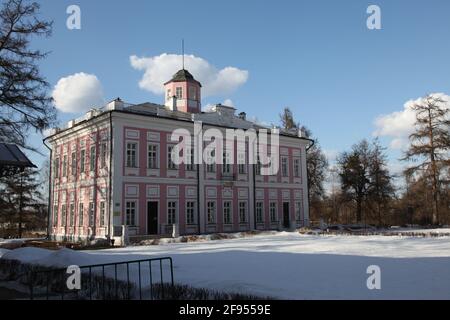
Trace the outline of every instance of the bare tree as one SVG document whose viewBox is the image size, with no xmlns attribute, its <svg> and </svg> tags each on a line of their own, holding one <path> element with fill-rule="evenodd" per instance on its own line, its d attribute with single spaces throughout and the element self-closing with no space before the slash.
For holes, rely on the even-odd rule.
<svg viewBox="0 0 450 320">
<path fill-rule="evenodd" d="M 432 224 L 440 224 L 439 209 L 439 197 L 441 186 L 441 170 L 449 165 L 450 139 L 450 109 L 446 100 L 438 95 L 428 95 L 420 101 L 414 104 L 412 108 L 416 114 L 415 132 L 410 135 L 411 145 L 402 160 L 418 162 L 420 163 L 407 169 L 406 174 L 410 174 L 422 172 L 427 179 L 431 182 L 432 194 Z"/>
<path fill-rule="evenodd" d="M 387 167 L 387 157 L 385 153 L 385 148 L 380 144 L 378 139 L 375 139 L 372 144 L 372 148 L 370 154 L 369 175 L 370 179 L 369 192 L 369 198 L 371 207 L 374 207 L 378 222 L 378 226 L 383 226 L 383 211 L 388 211 L 388 205 L 395 194 L 395 189 L 392 183 L 392 178 Z"/>
<path fill-rule="evenodd" d="M 27 145 L 26 138 L 29 128 L 41 131 L 47 128 L 54 122 L 56 113 L 51 103 L 51 99 L 47 94 L 48 84 L 40 72 L 37 64 L 39 60 L 45 58 L 47 54 L 30 48 L 30 41 L 33 36 L 49 36 L 51 32 L 52 22 L 40 20 L 38 16 L 40 6 L 36 3 L 28 3 L 22 0 L 7 0 L 0 8 L 0 141 L 14 143 L 32 150 L 36 150 Z"/>
</svg>

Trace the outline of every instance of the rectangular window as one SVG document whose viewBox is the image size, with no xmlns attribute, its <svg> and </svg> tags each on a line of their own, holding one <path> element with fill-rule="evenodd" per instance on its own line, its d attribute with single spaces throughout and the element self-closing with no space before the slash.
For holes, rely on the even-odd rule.
<svg viewBox="0 0 450 320">
<path fill-rule="evenodd" d="M 69 224 L 72 228 L 74 226 L 75 220 L 75 204 L 73 203 L 70 204 L 69 220 Z"/>
<path fill-rule="evenodd" d="M 77 172 L 77 163 L 76 152 L 72 152 L 71 157 L 71 172 L 72 176 L 76 176 Z"/>
<path fill-rule="evenodd" d="M 64 155 L 63 158 L 62 176 L 65 177 L 67 177 L 67 155 Z"/>
<path fill-rule="evenodd" d="M 295 159 L 294 162 L 294 176 L 296 177 L 300 177 L 300 159 Z"/>
<path fill-rule="evenodd" d="M 96 152 L 96 148 L 95 146 L 91 146 L 90 151 L 90 170 L 91 172 L 95 171 Z"/>
<path fill-rule="evenodd" d="M 296 221 L 301 221 L 301 202 L 296 202 L 295 205 L 295 213 Z"/>
<path fill-rule="evenodd" d="M 148 161 L 147 165 L 149 169 L 157 169 L 158 167 L 158 145 L 148 145 Z"/>
<path fill-rule="evenodd" d="M 81 173 L 85 172 L 86 155 L 86 151 L 85 150 L 81 150 L 80 155 L 80 171 Z"/>
<path fill-rule="evenodd" d="M 126 166 L 130 168 L 136 168 L 137 166 L 137 143 L 127 143 L 126 156 Z"/>
<path fill-rule="evenodd" d="M 126 202 L 126 225 L 131 226 L 136 226 L 136 202 Z"/>
<path fill-rule="evenodd" d="M 170 201 L 169 203 L 168 201 L 168 205 L 167 214 L 168 214 L 167 219 L 168 224 L 171 225 L 176 223 L 176 202 L 172 201 Z"/>
<path fill-rule="evenodd" d="M 223 155 L 223 174 L 231 174 L 230 156 L 229 152 L 224 152 Z"/>
<path fill-rule="evenodd" d="M 284 157 L 280 160 L 282 160 L 282 169 L 281 167 L 282 171 L 282 176 L 284 177 L 288 177 L 288 159 Z"/>
<path fill-rule="evenodd" d="M 271 202 L 270 205 L 270 218 L 271 222 L 277 222 L 278 218 L 277 220 L 277 206 L 276 202 Z"/>
<path fill-rule="evenodd" d="M 264 219 L 262 218 L 264 217 L 263 212 L 263 202 L 256 202 L 256 222 L 259 223 L 263 223 Z"/>
<path fill-rule="evenodd" d="M 232 202 L 230 201 L 225 201 L 223 205 L 223 223 L 226 224 L 231 224 L 232 222 L 232 212 L 231 210 L 232 206 Z"/>
<path fill-rule="evenodd" d="M 58 223 L 58 205 L 54 205 L 53 208 L 53 226 L 56 227 L 57 227 Z"/>
<path fill-rule="evenodd" d="M 107 146 L 105 142 L 102 142 L 100 146 L 100 168 L 105 168 L 106 166 L 107 150 Z"/>
<path fill-rule="evenodd" d="M 176 87 L 176 98 L 179 99 L 183 99 L 183 88 L 181 87 Z"/>
<path fill-rule="evenodd" d="M 189 99 L 192 100 L 197 100 L 197 91 L 195 87 L 194 86 L 190 86 L 189 89 Z"/>
<path fill-rule="evenodd" d="M 195 202 L 191 201 L 188 201 L 186 204 L 186 221 L 188 225 L 192 225 L 195 224 Z"/>
<path fill-rule="evenodd" d="M 78 224 L 79 226 L 83 226 L 84 224 L 84 203 L 80 202 L 79 204 L 78 211 Z"/>
<path fill-rule="evenodd" d="M 238 153 L 238 173 L 241 174 L 246 174 L 246 166 L 245 155 L 245 151 L 244 153 L 243 151 Z"/>
<path fill-rule="evenodd" d="M 215 224 L 216 220 L 216 203 L 212 201 L 208 201 L 207 204 L 207 223 L 210 224 Z"/>
<path fill-rule="evenodd" d="M 239 202 L 239 219 L 240 223 L 246 223 L 247 221 L 247 202 Z"/>
<path fill-rule="evenodd" d="M 67 211 L 66 206 L 65 204 L 62 205 L 61 214 L 61 224 L 62 226 L 66 226 Z"/>
<path fill-rule="evenodd" d="M 106 204 L 103 200 L 101 203 L 100 201 L 100 225 L 101 227 L 105 226 L 105 222 L 106 208 Z"/>
<path fill-rule="evenodd" d="M 212 150 L 211 153 L 210 157 L 209 155 L 208 157 L 207 172 L 210 173 L 214 173 L 216 170 L 215 152 L 215 151 L 216 150 Z"/>
<path fill-rule="evenodd" d="M 94 202 L 90 202 L 89 205 L 89 226 L 92 227 L 95 225 L 95 217 Z"/>
<path fill-rule="evenodd" d="M 55 158 L 53 168 L 54 166 L 54 176 L 55 178 L 59 178 L 60 172 L 60 158 L 58 157 L 59 158 Z"/>
<path fill-rule="evenodd" d="M 172 157 L 172 153 L 174 146 L 168 146 L 167 159 L 167 165 L 169 170 L 177 170 L 177 166 L 173 161 Z"/>
<path fill-rule="evenodd" d="M 187 151 L 187 157 L 186 170 L 190 171 L 194 171 L 195 166 L 194 165 L 194 149 L 192 148 L 188 148 Z"/>
</svg>

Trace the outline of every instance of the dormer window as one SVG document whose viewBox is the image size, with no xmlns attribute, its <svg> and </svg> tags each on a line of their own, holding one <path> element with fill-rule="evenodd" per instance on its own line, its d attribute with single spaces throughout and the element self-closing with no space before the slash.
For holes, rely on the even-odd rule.
<svg viewBox="0 0 450 320">
<path fill-rule="evenodd" d="M 183 97 L 183 92 L 182 87 L 176 87 L 176 98 L 178 99 L 182 99 Z"/>
</svg>

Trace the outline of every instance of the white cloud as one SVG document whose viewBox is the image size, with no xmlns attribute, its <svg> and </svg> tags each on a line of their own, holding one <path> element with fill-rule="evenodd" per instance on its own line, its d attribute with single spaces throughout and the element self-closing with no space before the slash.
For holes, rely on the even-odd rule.
<svg viewBox="0 0 450 320">
<path fill-rule="evenodd" d="M 245 83 L 248 78 L 248 71 L 239 69 L 234 67 L 226 67 L 220 70 L 202 58 L 191 55 L 185 55 L 185 67 L 196 79 L 201 82 L 203 87 L 202 94 L 204 97 L 218 95 L 224 95 L 232 92 Z M 164 94 L 163 84 L 169 80 L 181 67 L 182 55 L 168 54 L 165 53 L 158 56 L 148 57 L 138 57 L 134 55 L 130 57 L 130 62 L 132 67 L 137 70 L 144 71 L 144 74 L 139 83 L 140 88 L 156 94 Z"/>
<path fill-rule="evenodd" d="M 227 99 L 221 104 L 223 105 L 231 107 L 235 107 L 234 103 L 231 99 Z"/>
<path fill-rule="evenodd" d="M 97 77 L 94 75 L 81 72 L 60 79 L 55 86 L 52 95 L 56 108 L 63 112 L 70 113 L 76 113 L 85 112 L 94 107 L 98 107 L 104 104 L 103 92 L 101 84 Z"/>
<path fill-rule="evenodd" d="M 420 104 L 424 102 L 423 98 L 419 98 L 415 100 L 410 100 L 405 103 L 402 111 L 392 112 L 394 113 L 379 116 L 375 121 L 376 130 L 373 135 L 383 137 L 383 136 L 392 138 L 390 145 L 390 149 L 403 149 L 407 147 L 409 143 L 408 137 L 414 130 L 414 125 L 416 121 L 414 110 L 411 108 L 416 104 Z M 433 96 L 442 98 L 444 100 L 450 101 L 450 97 L 442 93 L 434 93 Z"/>
</svg>

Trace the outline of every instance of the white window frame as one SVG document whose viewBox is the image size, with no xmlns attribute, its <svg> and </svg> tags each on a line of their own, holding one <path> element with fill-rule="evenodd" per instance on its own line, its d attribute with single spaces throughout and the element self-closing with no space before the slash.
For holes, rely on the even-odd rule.
<svg viewBox="0 0 450 320">
<path fill-rule="evenodd" d="M 67 224 L 67 206 L 64 202 L 64 204 L 62 204 L 61 209 L 61 226 L 65 227 Z"/>
<path fill-rule="evenodd" d="M 139 143 L 136 141 L 127 141 L 126 144 L 125 157 L 126 155 L 126 167 L 129 168 L 138 168 L 139 150 Z M 134 150 L 131 148 L 128 147 L 133 145 L 135 146 Z M 134 151 L 134 156 L 132 153 Z"/>
<path fill-rule="evenodd" d="M 196 208 L 196 202 L 192 200 L 186 200 L 185 206 L 186 220 L 186 224 L 189 225 L 195 225 L 196 223 L 196 214 L 195 216 Z M 189 214 L 188 210 L 192 210 L 192 219 L 190 222 Z M 188 207 L 188 204 L 193 204 L 192 208 Z"/>
<path fill-rule="evenodd" d="M 58 226 L 58 220 L 59 208 L 58 204 L 54 204 L 53 207 L 53 226 L 56 227 Z"/>
<path fill-rule="evenodd" d="M 207 224 L 210 225 L 215 225 L 217 222 L 217 202 L 212 200 L 210 200 L 206 202 L 207 207 L 207 211 L 206 209 L 207 217 Z M 213 204 L 213 208 L 212 208 L 214 212 L 212 213 L 211 213 L 210 209 L 210 204 Z M 209 218 L 212 217 L 212 219 Z"/>
<path fill-rule="evenodd" d="M 80 173 L 85 173 L 86 169 L 86 149 L 82 149 L 80 152 Z"/>
<path fill-rule="evenodd" d="M 175 146 L 176 145 L 167 145 L 167 150 L 166 155 L 167 163 L 166 165 L 168 170 L 174 170 L 172 171 L 178 170 L 178 165 L 177 165 L 171 160 L 172 158 L 172 154 L 171 156 L 172 151 Z"/>
<path fill-rule="evenodd" d="M 282 177 L 289 177 L 289 161 L 287 157 L 282 157 L 281 160 L 281 171 Z"/>
<path fill-rule="evenodd" d="M 259 223 L 264 223 L 264 201 L 256 201 L 256 205 L 255 209 L 256 213 L 256 222 Z M 258 218 L 261 217 L 260 219 Z"/>
<path fill-rule="evenodd" d="M 106 226 L 106 201 L 101 201 L 99 207 L 100 223 L 100 227 L 102 227 Z"/>
<path fill-rule="evenodd" d="M 248 218 L 248 205 L 247 201 L 240 201 L 238 202 L 239 218 L 239 223 L 242 224 L 247 224 L 249 219 Z M 242 208 L 244 211 L 244 220 L 242 220 Z M 243 207 L 241 206 L 244 205 Z"/>
<path fill-rule="evenodd" d="M 92 201 L 90 201 L 88 207 L 88 217 L 89 227 L 94 227 L 95 225 L 95 203 Z"/>
<path fill-rule="evenodd" d="M 125 225 L 132 227 L 137 227 L 138 225 L 138 205 L 137 201 L 130 200 L 125 202 Z M 131 215 L 132 211 L 134 211 L 133 214 L 133 216 Z M 132 204 L 134 206 L 128 206 Z M 130 218 L 133 217 L 133 219 Z M 135 221 L 130 221 L 133 220 Z M 135 223 L 130 223 L 133 222 Z"/>
<path fill-rule="evenodd" d="M 269 204 L 269 214 L 270 222 L 273 223 L 277 223 L 279 219 L 278 218 L 278 203 L 273 201 L 272 200 Z M 272 212 L 275 216 L 275 219 L 272 219 Z M 272 211 L 272 209 L 275 209 L 275 211 L 273 213 Z M 275 204 L 274 205 L 274 206 L 271 205 Z"/>
<path fill-rule="evenodd" d="M 159 144 L 155 143 L 148 143 L 147 148 L 147 168 L 150 169 L 159 169 L 160 164 L 159 157 Z M 150 163 L 150 158 L 151 160 L 150 153 L 150 147 L 155 147 L 155 151 L 152 151 L 152 153 L 155 152 L 154 161 L 154 166 L 151 166 Z"/>
<path fill-rule="evenodd" d="M 89 151 L 90 152 L 89 157 L 90 162 L 89 163 L 89 171 L 91 172 L 95 172 L 96 166 L 96 161 L 97 149 L 95 145 L 91 145 L 93 146 L 90 146 Z"/>
<path fill-rule="evenodd" d="M 84 203 L 82 202 L 80 202 L 78 208 L 78 226 L 84 226 Z"/>
<path fill-rule="evenodd" d="M 226 175 L 231 174 L 232 174 L 231 160 L 230 157 L 231 157 L 230 152 L 226 151 L 223 151 L 223 160 L 222 169 L 222 173 Z"/>
<path fill-rule="evenodd" d="M 179 100 L 183 99 L 183 87 L 179 86 L 177 87 L 176 88 L 175 95 L 178 101 Z"/>
<path fill-rule="evenodd" d="M 294 162 L 294 167 L 293 169 L 294 173 L 294 177 L 296 178 L 300 178 L 301 174 L 300 176 L 301 159 L 300 158 L 296 158 L 292 161 Z"/>
<path fill-rule="evenodd" d="M 77 174 L 77 156 L 76 151 L 72 151 L 71 156 L 71 174 L 72 176 L 76 176 Z"/>
<path fill-rule="evenodd" d="M 216 160 L 216 154 L 214 149 L 211 153 L 210 157 L 208 159 L 208 164 L 207 162 L 206 167 L 207 173 L 215 173 L 216 171 L 216 165 L 217 167 Z M 210 163 L 211 162 L 213 163 Z"/>
<path fill-rule="evenodd" d="M 107 153 L 107 146 L 106 142 L 102 142 L 100 145 L 100 168 L 104 168 L 106 167 Z"/>
<path fill-rule="evenodd" d="M 233 224 L 233 201 L 229 200 L 225 200 L 224 202 L 223 200 L 223 224 L 225 225 L 229 225 Z M 227 222 L 225 218 L 226 211 L 224 210 L 229 209 L 229 221 Z M 225 203 L 229 204 L 229 208 L 226 208 Z"/>
<path fill-rule="evenodd" d="M 186 157 L 189 162 L 190 160 L 190 163 L 186 163 L 185 166 L 187 171 L 195 171 L 195 166 L 194 161 L 195 163 L 194 154 L 195 154 L 194 149 L 195 148 L 191 147 L 186 149 L 187 151 L 187 157 Z"/>
<path fill-rule="evenodd" d="M 72 201 L 69 205 L 69 226 L 72 227 L 75 225 L 75 203 L 73 202 Z"/>
<path fill-rule="evenodd" d="M 68 155 L 66 154 L 64 155 L 63 155 L 62 172 L 62 177 L 67 177 L 68 175 L 67 169 L 68 165 Z"/>
<path fill-rule="evenodd" d="M 178 205 L 178 201 L 173 200 L 169 200 L 168 202 L 167 200 L 167 224 L 170 225 L 176 224 L 178 219 L 177 220 Z M 173 217 L 171 217 L 171 212 L 168 210 L 174 210 L 173 215 Z M 173 207 L 169 205 L 173 203 L 175 206 Z M 173 221 L 168 221 L 172 219 L 169 218 L 173 218 Z"/>
</svg>

